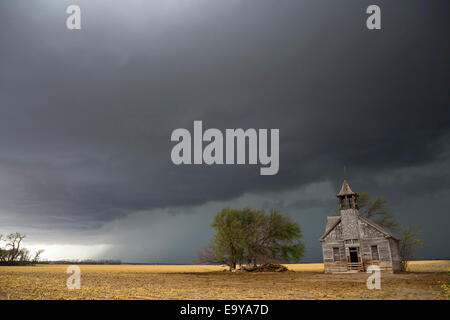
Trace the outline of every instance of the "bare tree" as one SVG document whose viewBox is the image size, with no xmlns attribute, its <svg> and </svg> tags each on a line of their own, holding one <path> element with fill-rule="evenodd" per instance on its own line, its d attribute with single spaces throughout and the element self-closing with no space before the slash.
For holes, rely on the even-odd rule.
<svg viewBox="0 0 450 320">
<path fill-rule="evenodd" d="M 6 262 L 11 262 L 16 261 L 20 254 L 20 248 L 22 240 L 26 237 L 26 236 L 16 232 L 17 233 L 12 233 L 6 236 L 6 246 L 7 250 L 9 248 L 7 257 Z"/>
<path fill-rule="evenodd" d="M 7 257 L 7 250 L 4 250 L 4 249 L 0 247 L 0 262 L 5 262 Z M 3 235 L 0 234 L 0 244 L 3 240 Z"/>
<path fill-rule="evenodd" d="M 22 247 L 23 243 L 22 243 L 26 235 L 17 232 L 4 236 L 0 235 L 0 241 L 5 243 L 4 249 L 0 247 L 0 262 L 3 264 L 13 265 L 14 264 L 18 264 L 22 265 L 27 264 L 34 264 L 38 262 L 40 258 L 40 256 L 44 250 L 39 250 L 32 256 L 30 252 L 27 248 Z"/>
<path fill-rule="evenodd" d="M 202 264 L 219 264 L 224 263 L 218 259 L 214 251 L 214 245 L 210 242 L 209 242 L 202 251 L 197 251 L 197 263 Z"/>
<path fill-rule="evenodd" d="M 407 271 L 408 262 L 415 258 L 415 252 L 418 247 L 422 245 L 422 241 L 420 238 L 421 232 L 415 229 L 408 227 L 400 227 L 400 255 L 402 266 L 402 271 Z"/>
<path fill-rule="evenodd" d="M 31 259 L 32 264 L 37 264 L 35 263 L 39 262 L 41 254 L 45 251 L 42 249 L 36 251 L 34 256 L 32 260 Z"/>
</svg>

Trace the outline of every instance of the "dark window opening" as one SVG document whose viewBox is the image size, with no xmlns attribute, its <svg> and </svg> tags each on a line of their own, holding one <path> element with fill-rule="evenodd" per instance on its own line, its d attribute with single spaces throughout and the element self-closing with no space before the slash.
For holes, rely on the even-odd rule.
<svg viewBox="0 0 450 320">
<path fill-rule="evenodd" d="M 371 246 L 372 258 L 372 260 L 379 260 L 379 255 L 378 248 L 375 244 L 374 246 Z"/>
<path fill-rule="evenodd" d="M 340 261 L 340 249 L 336 247 L 334 248 L 333 249 L 333 258 L 335 262 Z"/>
</svg>

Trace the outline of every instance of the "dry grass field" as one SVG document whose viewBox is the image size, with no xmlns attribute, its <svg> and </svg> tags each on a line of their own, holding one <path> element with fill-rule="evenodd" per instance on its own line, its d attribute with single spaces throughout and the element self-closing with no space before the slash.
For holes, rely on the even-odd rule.
<svg viewBox="0 0 450 320">
<path fill-rule="evenodd" d="M 368 290 L 366 286 L 367 274 L 323 274 L 323 264 L 287 264 L 287 268 L 296 272 L 276 273 L 235 273 L 223 272 L 226 268 L 222 266 L 182 265 L 81 265 L 81 290 L 67 290 L 66 281 L 70 275 L 65 273 L 67 265 L 40 265 L 32 267 L 0 267 L 0 299 L 449 299 L 450 261 L 417 261 L 410 263 L 410 273 L 400 274 L 382 274 L 381 290 Z"/>
</svg>

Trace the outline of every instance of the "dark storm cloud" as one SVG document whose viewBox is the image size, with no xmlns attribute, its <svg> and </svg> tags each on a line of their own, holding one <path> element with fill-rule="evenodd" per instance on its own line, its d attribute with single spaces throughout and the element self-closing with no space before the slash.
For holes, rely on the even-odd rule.
<svg viewBox="0 0 450 320">
<path fill-rule="evenodd" d="M 0 151 L 0 186 L 1 220 L 8 225 L 32 225 L 38 228 L 90 230 L 137 211 L 165 208 L 186 212 L 187 208 L 211 201 L 227 201 L 249 192 L 266 193 L 287 190 L 327 180 L 338 189 L 344 164 L 348 167 L 350 176 L 364 190 L 380 193 L 399 205 L 417 195 L 436 194 L 449 188 L 449 159 L 445 154 L 449 131 L 449 83 L 448 1 L 401 1 L 382 3 L 382 30 L 373 32 L 365 28 L 367 1 L 235 1 L 77 1 L 82 10 L 82 31 L 68 31 L 65 27 L 65 10 L 71 1 L 5 1 L 0 4 Z M 280 170 L 277 176 L 260 176 L 256 166 L 174 166 L 170 159 L 170 133 L 177 128 L 192 128 L 193 120 L 203 120 L 204 128 L 280 128 Z M 303 200 L 292 207 L 301 212 L 316 205 L 324 209 L 331 205 L 326 200 Z M 384 187 L 382 176 L 397 170 L 403 178 Z M 430 172 L 414 172 L 407 180 L 409 168 L 422 168 L 431 165 Z M 412 207 L 402 207 L 411 216 L 417 217 L 421 214 Z M 314 237 L 324 226 L 316 225 Z M 435 214 L 446 219 L 444 210 Z"/>
</svg>

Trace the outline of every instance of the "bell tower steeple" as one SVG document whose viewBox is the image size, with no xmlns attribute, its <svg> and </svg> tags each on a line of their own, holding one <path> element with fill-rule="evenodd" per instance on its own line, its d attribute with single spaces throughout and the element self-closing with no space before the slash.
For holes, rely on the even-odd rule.
<svg viewBox="0 0 450 320">
<path fill-rule="evenodd" d="M 357 193 L 353 192 L 350 187 L 347 181 L 344 179 L 342 186 L 338 194 L 337 195 L 338 200 L 339 198 L 340 210 L 347 209 L 359 209 L 358 204 L 358 197 Z"/>
<path fill-rule="evenodd" d="M 344 179 L 342 186 L 337 196 L 339 200 L 340 206 L 340 214 L 342 227 L 343 241 L 351 241 L 352 244 L 357 242 L 359 238 L 358 216 L 359 214 L 358 206 L 357 193 L 353 192 L 350 187 L 347 181 Z"/>
</svg>

